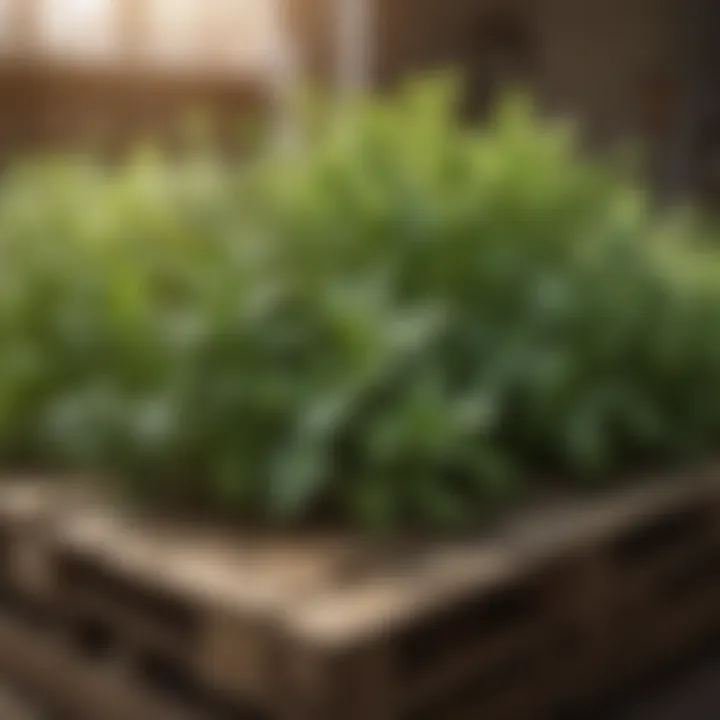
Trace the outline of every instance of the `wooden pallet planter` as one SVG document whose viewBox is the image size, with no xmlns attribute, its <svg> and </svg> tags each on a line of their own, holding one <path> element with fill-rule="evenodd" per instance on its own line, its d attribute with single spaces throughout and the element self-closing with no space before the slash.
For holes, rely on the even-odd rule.
<svg viewBox="0 0 720 720">
<path fill-rule="evenodd" d="M 471 540 L 414 542 L 411 548 L 374 547 L 349 536 L 266 537 L 241 535 L 118 514 L 108 503 L 68 491 L 65 483 L 19 483 L 0 488 L 0 671 L 11 665 L 20 682 L 66 707 L 78 718 L 243 720 L 516 720 L 542 718 L 572 708 L 685 651 L 720 628 L 720 471 L 710 468 L 524 512 Z M 90 701 L 114 708 L 95 715 L 82 714 Z M 62 682 L 49 671 L 58 662 L 70 675 Z"/>
</svg>

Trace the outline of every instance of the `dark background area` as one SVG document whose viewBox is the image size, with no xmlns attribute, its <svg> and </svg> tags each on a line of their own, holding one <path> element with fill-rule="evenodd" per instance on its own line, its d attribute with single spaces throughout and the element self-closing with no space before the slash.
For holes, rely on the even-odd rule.
<svg viewBox="0 0 720 720">
<path fill-rule="evenodd" d="M 608 700 L 603 707 L 573 720 L 718 720 L 720 716 L 720 654 L 714 649 L 679 665 L 668 668 L 651 679 L 629 688 L 620 696 Z"/>
</svg>

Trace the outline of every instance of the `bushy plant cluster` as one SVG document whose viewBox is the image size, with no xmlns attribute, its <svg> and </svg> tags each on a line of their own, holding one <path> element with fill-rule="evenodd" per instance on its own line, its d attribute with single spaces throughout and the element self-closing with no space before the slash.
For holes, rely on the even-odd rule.
<svg viewBox="0 0 720 720">
<path fill-rule="evenodd" d="M 454 121 L 453 92 L 445 82 L 417 83 L 392 99 L 344 109 L 307 126 L 303 148 L 232 166 L 197 156 L 180 164 L 145 154 L 112 171 L 80 158 L 21 165 L 8 172 L 0 193 L 0 458 L 5 465 L 41 463 L 113 475 L 138 496 L 266 522 L 296 522 L 320 515 L 379 528 L 407 523 L 460 525 L 550 476 L 581 483 L 604 481 L 629 469 L 712 454 L 720 440 L 720 272 L 715 251 L 699 245 L 682 230 L 653 220 L 642 195 L 605 169 L 580 159 L 568 131 L 539 122 L 521 101 L 506 102 L 487 128 L 467 128 Z"/>
</svg>

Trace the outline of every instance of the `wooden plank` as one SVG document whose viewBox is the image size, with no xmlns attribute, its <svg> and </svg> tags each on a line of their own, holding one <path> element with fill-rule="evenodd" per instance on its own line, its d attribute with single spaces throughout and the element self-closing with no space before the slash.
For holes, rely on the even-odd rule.
<svg viewBox="0 0 720 720">
<path fill-rule="evenodd" d="M 71 716 L 75 720 L 131 720 L 208 720 L 207 717 L 173 706 L 149 695 L 110 669 L 101 667 L 73 656 L 47 639 L 38 636 L 5 616 L 0 616 L 0 673 L 12 683 L 29 691 L 52 707 Z"/>
</svg>

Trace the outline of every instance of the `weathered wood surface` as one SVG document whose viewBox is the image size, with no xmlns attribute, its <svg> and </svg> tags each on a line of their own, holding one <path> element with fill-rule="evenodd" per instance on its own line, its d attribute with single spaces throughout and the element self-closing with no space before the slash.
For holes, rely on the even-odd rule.
<svg viewBox="0 0 720 720">
<path fill-rule="evenodd" d="M 45 632 L 54 636 L 68 666 L 87 662 L 88 638 L 101 636 L 107 657 L 116 658 L 104 672 L 111 678 L 117 665 L 132 669 L 139 695 L 164 691 L 182 708 L 187 696 L 202 697 L 204 718 L 216 718 L 204 703 L 210 697 L 248 709 L 249 717 L 289 720 L 357 719 L 438 720 L 446 718 L 535 718 L 550 710 L 575 705 L 684 652 L 720 626 L 720 472 L 716 466 L 640 481 L 612 490 L 535 505 L 496 522 L 481 532 L 456 539 L 418 538 L 374 543 L 355 535 L 326 532 L 261 534 L 128 514 L 82 482 L 23 479 L 0 486 L 0 545 L 8 627 L 0 626 L 0 659 L 7 646 L 40 686 L 45 681 L 32 671 L 34 659 L 11 650 L 24 632 L 34 632 L 42 645 Z M 152 662 L 175 680 L 159 688 L 156 677 L 137 672 Z M 35 611 L 17 613 L 26 598 Z"/>
</svg>

